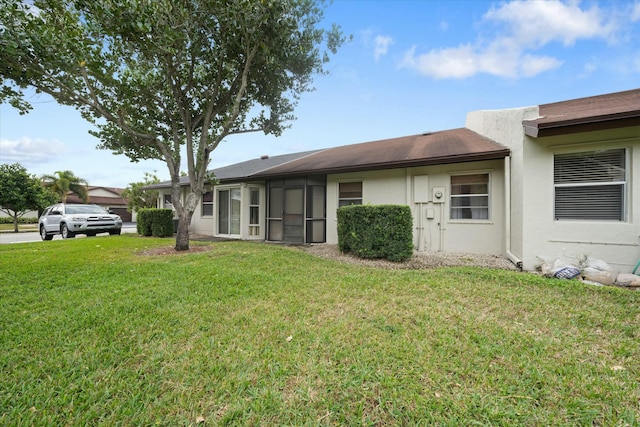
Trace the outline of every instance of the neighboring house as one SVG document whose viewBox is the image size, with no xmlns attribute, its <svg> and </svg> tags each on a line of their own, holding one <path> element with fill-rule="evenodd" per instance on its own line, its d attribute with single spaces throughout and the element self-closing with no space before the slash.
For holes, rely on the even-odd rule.
<svg viewBox="0 0 640 427">
<path fill-rule="evenodd" d="M 125 190 L 120 188 L 93 186 L 88 186 L 89 203 L 100 205 L 118 215 L 126 222 L 135 221 L 135 213 L 133 214 L 127 211 L 127 202 L 120 194 Z M 69 192 L 67 196 L 67 203 L 84 203 L 75 193 Z M 38 211 L 30 211 L 23 216 L 26 217 L 38 218 Z M 8 215 L 0 213 L 0 217 Z"/>
<path fill-rule="evenodd" d="M 135 215 L 127 211 L 127 202 L 121 195 L 124 190 L 125 189 L 119 188 L 96 186 L 88 186 L 88 194 L 89 198 L 88 203 L 95 204 L 103 207 L 120 216 L 124 222 L 128 222 L 135 221 Z M 75 193 L 69 192 L 67 199 L 67 203 L 84 203 Z"/>
<path fill-rule="evenodd" d="M 316 151 L 257 159 L 213 170 L 220 184 L 208 188 L 192 220 L 191 229 L 193 233 L 236 238 L 301 243 L 337 243 L 336 211 L 338 207 L 351 204 L 405 204 L 412 208 L 414 220 L 414 247 L 420 251 L 444 251 L 502 255 L 528 270 L 534 269 L 541 259 L 562 256 L 577 258 L 586 255 L 604 260 L 620 271 L 630 271 L 640 257 L 640 174 L 633 174 L 640 166 L 640 89 L 519 109 L 473 112 L 468 114 L 465 128 L 337 147 Z M 159 206 L 170 206 L 170 182 L 146 187 L 161 190 Z"/>
</svg>

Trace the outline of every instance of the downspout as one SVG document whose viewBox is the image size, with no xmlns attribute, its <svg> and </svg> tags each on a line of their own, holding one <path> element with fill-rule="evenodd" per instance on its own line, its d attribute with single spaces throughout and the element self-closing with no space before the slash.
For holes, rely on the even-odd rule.
<svg viewBox="0 0 640 427">
<path fill-rule="evenodd" d="M 424 236 L 423 213 L 423 203 L 418 203 L 418 251 L 420 252 L 424 252 L 425 243 L 424 240 Z"/>
<path fill-rule="evenodd" d="M 506 156 L 504 160 L 504 185 L 505 193 L 504 197 L 505 209 L 505 251 L 508 258 L 516 267 L 522 270 L 524 262 L 511 252 L 511 156 Z"/>
<path fill-rule="evenodd" d="M 444 205 L 445 207 L 444 201 L 440 203 L 440 221 L 439 225 L 440 229 L 440 242 L 439 248 L 440 252 L 444 252 L 444 241 L 445 237 L 444 220 L 445 210 Z"/>
</svg>

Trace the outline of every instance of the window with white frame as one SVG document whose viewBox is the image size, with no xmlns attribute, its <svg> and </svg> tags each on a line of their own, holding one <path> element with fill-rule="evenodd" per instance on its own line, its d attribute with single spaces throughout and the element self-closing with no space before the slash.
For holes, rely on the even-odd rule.
<svg viewBox="0 0 640 427">
<path fill-rule="evenodd" d="M 353 205 L 362 205 L 362 182 L 360 181 L 358 182 L 342 182 L 338 184 L 338 207 Z"/>
<path fill-rule="evenodd" d="M 472 220 L 485 220 L 489 219 L 489 173 L 482 174 L 471 174 L 451 176 L 450 205 L 450 218 L 453 220 L 467 219 Z"/>
<path fill-rule="evenodd" d="M 249 235 L 254 236 L 259 235 L 260 230 L 259 225 L 260 221 L 259 210 L 259 200 L 260 192 L 259 188 L 250 188 L 249 218 Z"/>
<path fill-rule="evenodd" d="M 173 207 L 172 202 L 172 198 L 171 194 L 164 194 L 163 197 L 163 207 L 168 209 L 172 209 Z"/>
<path fill-rule="evenodd" d="M 202 200 L 201 204 L 202 208 L 202 216 L 213 216 L 213 191 L 206 191 L 202 196 Z"/>
<path fill-rule="evenodd" d="M 625 200 L 627 180 L 626 149 L 606 150 L 565 154 L 555 154 L 554 159 L 554 216 L 556 220 L 604 220 L 625 221 Z"/>
</svg>

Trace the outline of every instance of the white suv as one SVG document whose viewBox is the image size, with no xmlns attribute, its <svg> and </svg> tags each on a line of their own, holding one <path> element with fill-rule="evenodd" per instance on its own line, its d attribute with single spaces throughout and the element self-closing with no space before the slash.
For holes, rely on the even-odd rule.
<svg viewBox="0 0 640 427">
<path fill-rule="evenodd" d="M 112 235 L 117 235 L 121 234 L 122 220 L 118 215 L 112 214 L 100 206 L 92 204 L 67 204 L 61 203 L 47 207 L 39 219 L 39 230 L 42 240 L 51 240 L 55 234 L 61 234 L 63 239 L 72 238 L 77 234 L 84 234 L 87 236 L 94 236 L 99 233 L 107 232 Z"/>
</svg>

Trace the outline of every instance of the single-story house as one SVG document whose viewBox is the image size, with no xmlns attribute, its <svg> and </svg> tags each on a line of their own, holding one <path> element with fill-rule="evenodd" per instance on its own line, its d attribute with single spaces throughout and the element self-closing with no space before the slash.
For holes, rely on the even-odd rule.
<svg viewBox="0 0 640 427">
<path fill-rule="evenodd" d="M 640 167 L 640 89 L 517 109 L 470 112 L 463 128 L 250 160 L 214 170 L 219 183 L 207 189 L 192 220 L 191 229 L 194 233 L 231 238 L 303 243 L 337 243 L 336 209 L 349 204 L 403 204 L 411 207 L 414 220 L 414 248 L 419 251 L 462 252 L 505 256 L 526 270 L 533 270 L 542 258 L 590 256 L 604 260 L 615 269 L 628 272 L 640 258 L 640 173 L 632 173 Z M 165 182 L 147 187 L 160 190 L 159 207 L 170 207 L 170 182 Z"/>
<path fill-rule="evenodd" d="M 127 201 L 121 196 L 124 189 L 120 188 L 99 186 L 88 186 L 88 194 L 89 198 L 88 203 L 99 205 L 112 212 L 118 215 L 126 222 L 135 221 L 135 214 L 133 214 L 127 210 Z M 67 198 L 67 203 L 85 203 L 74 193 L 69 191 Z"/>
</svg>

